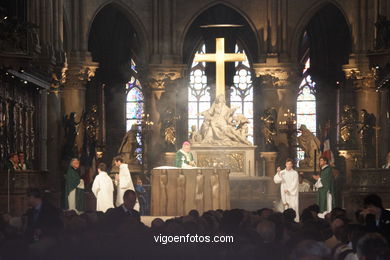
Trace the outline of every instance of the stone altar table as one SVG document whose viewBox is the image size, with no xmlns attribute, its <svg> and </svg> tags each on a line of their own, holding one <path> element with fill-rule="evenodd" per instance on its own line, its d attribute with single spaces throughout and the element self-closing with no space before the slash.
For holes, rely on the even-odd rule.
<svg viewBox="0 0 390 260">
<path fill-rule="evenodd" d="M 189 210 L 196 209 L 201 214 L 206 211 L 210 210 L 223 209 L 223 210 L 230 209 L 230 204 L 229 169 L 200 168 L 186 169 L 171 167 L 159 167 L 152 170 L 151 175 L 151 216 L 180 216 L 188 214 Z"/>
<path fill-rule="evenodd" d="M 191 151 L 194 156 L 194 159 L 198 167 L 224 167 L 229 168 L 231 172 L 230 175 L 240 177 L 247 177 L 256 176 L 255 169 L 255 159 L 254 152 L 257 146 L 226 146 L 204 145 L 200 145 L 196 144 L 191 147 Z"/>
</svg>

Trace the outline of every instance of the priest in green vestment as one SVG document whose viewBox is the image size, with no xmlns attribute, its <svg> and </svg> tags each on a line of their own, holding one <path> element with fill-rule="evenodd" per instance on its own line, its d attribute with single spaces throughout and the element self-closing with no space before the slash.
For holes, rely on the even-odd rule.
<svg viewBox="0 0 390 260">
<path fill-rule="evenodd" d="M 80 163 L 76 157 L 71 160 L 70 166 L 66 173 L 65 180 L 65 210 L 75 210 L 79 212 L 83 212 L 85 208 L 84 193 L 84 181 L 80 177 L 78 170 Z"/>
<path fill-rule="evenodd" d="M 189 142 L 187 141 L 183 143 L 182 148 L 178 151 L 176 152 L 175 165 L 176 167 L 183 168 L 188 168 L 195 167 L 195 164 L 193 156 L 191 152 L 190 151 L 191 146 Z"/>
<path fill-rule="evenodd" d="M 334 206 L 335 202 L 334 196 L 333 179 L 332 171 L 330 166 L 328 164 L 330 163 L 326 157 L 320 157 L 319 160 L 320 171 L 320 175 L 314 175 L 313 177 L 316 181 L 315 185 L 313 186 L 317 188 L 316 201 L 320 208 L 320 214 L 324 215 L 330 212 Z"/>
</svg>

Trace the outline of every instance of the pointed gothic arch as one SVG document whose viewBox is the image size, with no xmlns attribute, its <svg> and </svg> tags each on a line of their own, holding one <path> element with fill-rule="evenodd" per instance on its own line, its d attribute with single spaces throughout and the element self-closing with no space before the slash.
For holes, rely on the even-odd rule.
<svg viewBox="0 0 390 260">
<path fill-rule="evenodd" d="M 150 50 L 150 40 L 147 33 L 146 34 L 146 29 L 143 23 L 136 13 L 125 3 L 121 1 L 117 0 L 112 0 L 104 3 L 97 8 L 93 14 L 88 25 L 88 33 L 87 37 L 89 46 L 89 41 L 92 28 L 96 19 L 99 15 L 103 11 L 108 8 L 112 8 L 116 10 L 122 14 L 127 20 L 130 24 L 133 29 L 136 33 L 139 42 L 142 43 L 139 50 L 139 54 L 137 58 L 141 60 L 145 60 L 149 56 Z"/>
<path fill-rule="evenodd" d="M 200 29 L 199 25 L 207 23 L 219 22 L 223 20 L 224 23 L 228 23 L 230 18 L 230 23 L 237 23 L 245 25 L 242 29 L 243 33 L 239 33 L 237 36 L 248 53 L 248 57 L 256 61 L 262 49 L 262 48 L 256 27 L 245 13 L 237 7 L 224 1 L 216 1 L 198 10 L 188 21 L 185 26 L 179 42 L 181 44 L 180 48 L 184 62 L 187 63 L 193 58 L 188 56 L 188 53 L 195 53 L 196 49 L 199 45 L 201 36 L 202 33 L 195 29 Z M 229 14 L 230 17 L 223 17 L 224 12 Z M 216 12 L 216 15 L 210 17 L 210 13 Z M 188 48 L 188 41 L 190 41 L 192 48 Z M 237 20 L 232 20 L 233 15 Z"/>
<path fill-rule="evenodd" d="M 339 12 L 344 19 L 344 21 L 348 28 L 348 33 L 352 45 L 352 26 L 347 14 L 343 7 L 335 0 L 322 0 L 324 1 L 319 1 L 315 3 L 304 12 L 301 18 L 298 22 L 294 30 L 292 35 L 292 39 L 290 45 L 290 50 L 291 56 L 293 61 L 299 61 L 299 54 L 302 37 L 306 30 L 306 28 L 310 22 L 319 12 L 325 8 L 330 6 Z"/>
</svg>

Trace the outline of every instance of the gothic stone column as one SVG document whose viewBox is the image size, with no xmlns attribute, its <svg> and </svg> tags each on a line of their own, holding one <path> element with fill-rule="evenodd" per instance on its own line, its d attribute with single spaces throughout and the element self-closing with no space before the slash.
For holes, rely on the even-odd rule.
<svg viewBox="0 0 390 260">
<path fill-rule="evenodd" d="M 97 67 L 97 63 L 91 62 L 91 58 L 87 55 L 82 58 L 79 57 L 75 58 L 70 58 L 69 65 L 66 74 L 66 82 L 63 89 L 62 94 L 62 101 L 63 115 L 68 115 L 73 112 L 77 113 L 76 114 L 76 122 L 79 122 L 83 113 L 85 110 L 85 94 L 86 90 L 85 84 L 92 78 Z M 78 135 L 76 141 L 79 154 L 81 150 L 83 142 L 83 126 L 82 121 L 78 127 Z"/>
<path fill-rule="evenodd" d="M 259 79 L 262 90 L 262 94 L 263 110 L 273 107 L 276 109 L 278 114 L 277 119 L 277 123 L 278 131 L 275 137 L 275 143 L 279 152 L 277 161 L 282 163 L 289 155 L 287 135 L 281 132 L 282 128 L 278 123 L 285 120 L 284 115 L 289 110 L 295 114 L 296 108 L 296 100 L 299 81 L 299 72 L 296 65 L 289 63 L 279 63 L 276 57 L 268 57 L 266 63 L 262 63 L 254 64 L 254 68 L 256 75 Z"/>
<path fill-rule="evenodd" d="M 369 66 L 368 58 L 360 56 L 353 54 L 349 60 L 349 64 L 344 66 L 344 71 L 346 75 L 347 84 L 352 84 L 355 91 L 355 105 L 357 110 L 359 114 L 359 122 L 363 121 L 360 115 L 361 110 L 364 109 L 369 113 L 374 115 L 376 119 L 376 125 L 379 125 L 380 119 L 380 94 L 376 91 L 375 84 L 375 78 L 374 72 Z M 373 151 L 373 156 L 369 158 L 369 162 L 365 165 L 367 166 L 373 167 L 377 151 L 375 148 L 375 134 L 374 132 L 373 141 Z M 362 150 L 362 144 L 360 139 L 359 145 Z M 377 140 L 381 140 L 380 132 Z"/>
<path fill-rule="evenodd" d="M 273 179 L 276 172 L 276 163 L 277 153 L 275 152 L 261 152 L 260 155 L 261 158 L 264 158 L 265 164 L 265 176 L 269 178 L 268 182 L 267 183 L 267 194 L 270 198 L 274 198 L 276 199 L 278 192 L 278 188 L 277 184 L 274 183 Z"/>
<path fill-rule="evenodd" d="M 168 66 L 164 67 L 160 65 L 150 65 L 151 72 L 148 77 L 149 103 L 147 110 L 150 114 L 151 120 L 153 124 L 151 128 L 150 139 L 146 141 L 147 149 L 146 151 L 148 163 L 147 167 L 152 168 L 162 163 L 162 156 L 164 152 L 165 142 L 164 137 L 162 134 L 162 114 L 166 111 L 163 111 L 170 99 L 169 97 L 165 98 L 164 96 L 167 92 L 167 88 L 171 87 L 175 81 L 181 77 L 183 69 L 183 66 Z"/>
</svg>

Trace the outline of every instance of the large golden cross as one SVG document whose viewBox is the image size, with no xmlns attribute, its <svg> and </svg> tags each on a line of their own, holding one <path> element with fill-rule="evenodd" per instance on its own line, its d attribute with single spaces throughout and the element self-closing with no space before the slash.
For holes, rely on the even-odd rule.
<svg viewBox="0 0 390 260">
<path fill-rule="evenodd" d="M 225 62 L 246 61 L 246 55 L 242 53 L 225 53 L 224 38 L 216 38 L 216 53 L 199 54 L 195 54 L 194 61 L 197 62 L 216 62 L 216 96 L 222 95 L 225 96 Z"/>
</svg>

